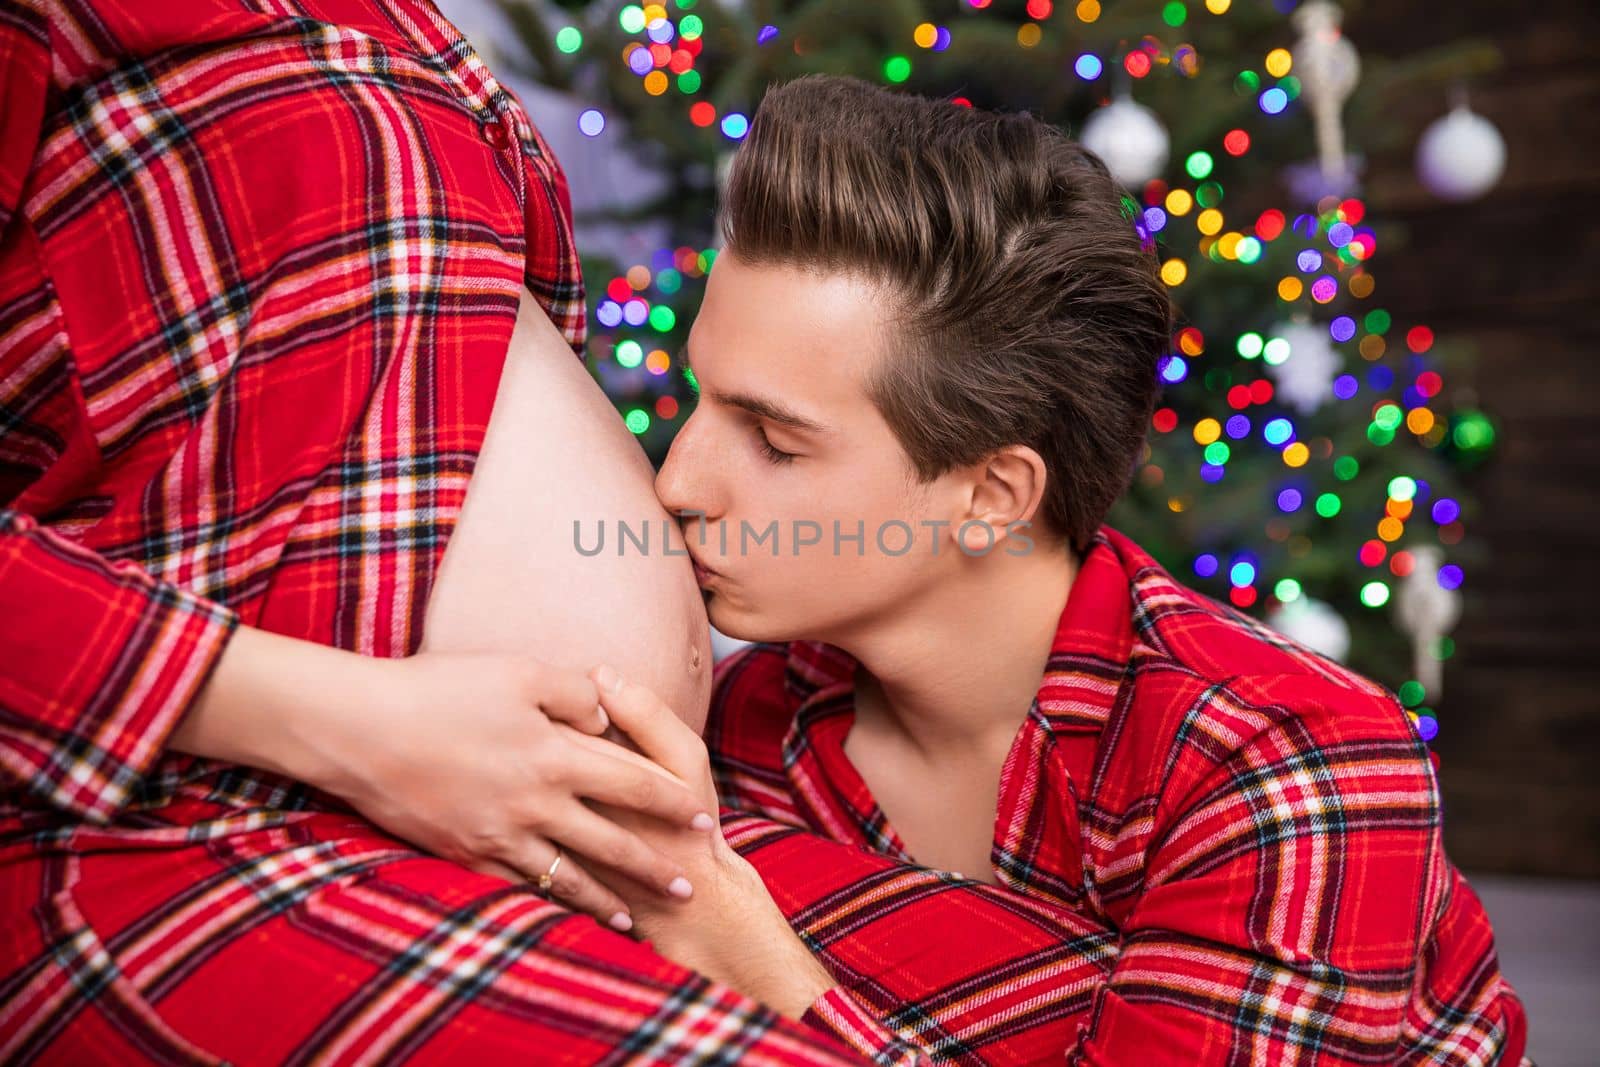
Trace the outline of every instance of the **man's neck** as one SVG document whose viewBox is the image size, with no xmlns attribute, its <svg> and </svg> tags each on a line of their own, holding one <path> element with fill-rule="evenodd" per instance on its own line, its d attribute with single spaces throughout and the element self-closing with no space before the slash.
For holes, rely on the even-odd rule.
<svg viewBox="0 0 1600 1067">
<path fill-rule="evenodd" d="M 958 575 L 870 630 L 835 642 L 860 661 L 869 678 L 857 677 L 865 699 L 858 702 L 858 724 L 906 742 L 930 762 L 939 763 L 947 756 L 1006 750 L 1024 720 L 1039 685 L 1079 561 L 1065 549 L 1011 556 L 999 549 L 990 557 L 972 560 Z"/>
</svg>

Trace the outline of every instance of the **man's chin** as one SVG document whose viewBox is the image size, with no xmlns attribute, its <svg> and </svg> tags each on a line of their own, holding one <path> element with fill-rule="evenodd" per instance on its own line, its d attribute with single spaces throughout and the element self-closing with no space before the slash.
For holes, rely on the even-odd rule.
<svg viewBox="0 0 1600 1067">
<path fill-rule="evenodd" d="M 794 639 L 794 630 L 746 606 L 731 603 L 726 595 L 710 590 L 703 590 L 708 619 L 716 630 L 727 637 L 742 641 L 762 643 L 780 643 Z"/>
</svg>

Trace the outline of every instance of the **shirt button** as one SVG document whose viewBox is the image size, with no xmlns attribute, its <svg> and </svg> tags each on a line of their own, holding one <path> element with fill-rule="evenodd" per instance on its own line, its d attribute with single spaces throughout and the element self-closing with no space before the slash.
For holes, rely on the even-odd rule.
<svg viewBox="0 0 1600 1067">
<path fill-rule="evenodd" d="M 503 120 L 495 119 L 484 123 L 481 128 L 482 137 L 486 143 L 498 150 L 503 150 L 509 147 L 511 143 L 511 135 Z"/>
</svg>

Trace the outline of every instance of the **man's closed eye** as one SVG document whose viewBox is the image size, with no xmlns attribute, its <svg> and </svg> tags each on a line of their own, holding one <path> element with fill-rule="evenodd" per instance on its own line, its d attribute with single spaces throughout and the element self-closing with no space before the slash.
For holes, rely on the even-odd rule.
<svg viewBox="0 0 1600 1067">
<path fill-rule="evenodd" d="M 764 457 L 774 464 L 785 464 L 791 462 L 795 458 L 795 454 L 782 451 L 773 446 L 762 427 L 758 423 L 753 428 L 758 441 L 758 445 Z"/>
</svg>

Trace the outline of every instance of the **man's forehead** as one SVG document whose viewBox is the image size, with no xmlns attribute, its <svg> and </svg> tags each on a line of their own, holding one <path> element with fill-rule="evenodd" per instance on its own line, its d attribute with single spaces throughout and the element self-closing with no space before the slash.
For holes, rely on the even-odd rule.
<svg viewBox="0 0 1600 1067">
<path fill-rule="evenodd" d="M 795 267 L 734 264 L 719 257 L 702 307 L 690 334 L 686 352 L 692 365 L 703 366 L 713 376 L 743 373 L 781 380 L 785 386 L 809 393 L 815 385 L 830 396 L 836 390 L 852 397 L 860 391 L 883 342 L 886 306 L 874 288 L 853 275 L 824 273 Z"/>
<path fill-rule="evenodd" d="M 739 346 L 736 351 L 718 352 L 704 360 L 713 367 L 707 375 L 704 363 L 697 365 L 695 343 L 691 339 L 681 354 L 681 363 L 690 374 L 701 400 L 740 409 L 765 420 L 794 430 L 824 435 L 835 432 L 824 389 L 822 398 L 810 393 L 784 363 L 784 358 L 765 355 L 761 343 Z"/>
</svg>

